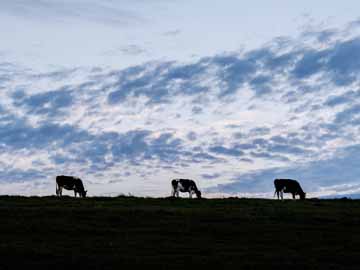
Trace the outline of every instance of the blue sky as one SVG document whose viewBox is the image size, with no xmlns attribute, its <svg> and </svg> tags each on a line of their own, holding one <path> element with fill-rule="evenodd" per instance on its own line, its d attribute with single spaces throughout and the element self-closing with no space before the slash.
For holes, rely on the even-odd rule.
<svg viewBox="0 0 360 270">
<path fill-rule="evenodd" d="M 358 161 L 360 152 L 359 130 L 360 116 L 359 90 L 360 52 L 360 21 L 356 13 L 360 4 L 352 0 L 345 3 L 324 1 L 293 3 L 289 1 L 179 1 L 152 0 L 146 1 L 45 1 L 5 0 L 0 2 L 0 30 L 2 37 L 0 48 L 0 172 L 1 194 L 45 195 L 54 193 L 55 176 L 61 174 L 76 175 L 83 179 L 91 195 L 131 194 L 145 196 L 166 196 L 170 194 L 170 179 L 179 177 L 194 178 L 207 196 L 249 196 L 268 197 L 272 195 L 273 179 L 282 177 L 298 179 L 310 196 L 360 193 Z"/>
</svg>

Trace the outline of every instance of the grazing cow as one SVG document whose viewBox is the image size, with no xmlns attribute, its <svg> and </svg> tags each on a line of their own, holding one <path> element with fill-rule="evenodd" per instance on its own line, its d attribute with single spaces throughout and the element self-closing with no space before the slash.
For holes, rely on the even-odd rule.
<svg viewBox="0 0 360 270">
<path fill-rule="evenodd" d="M 78 192 L 80 197 L 86 197 L 86 195 L 87 191 L 85 190 L 81 179 L 71 176 L 67 176 L 61 175 L 56 177 L 56 192 L 57 196 L 62 196 L 62 189 L 64 188 L 68 190 L 74 190 L 74 194 L 76 198 Z"/>
<path fill-rule="evenodd" d="M 179 197 L 179 192 L 189 192 L 189 197 L 192 198 L 192 194 L 195 193 L 197 197 L 197 198 L 201 198 L 201 193 L 198 189 L 194 181 L 189 179 L 173 179 L 171 183 L 172 185 L 172 196 L 175 197 Z"/>
<path fill-rule="evenodd" d="M 297 198 L 294 196 L 299 195 L 301 200 L 305 200 L 306 194 L 302 189 L 298 181 L 290 179 L 275 179 L 274 182 L 275 190 L 274 197 L 276 193 L 279 200 L 281 195 L 281 199 L 283 199 L 283 193 L 292 193 L 293 199 Z"/>
</svg>

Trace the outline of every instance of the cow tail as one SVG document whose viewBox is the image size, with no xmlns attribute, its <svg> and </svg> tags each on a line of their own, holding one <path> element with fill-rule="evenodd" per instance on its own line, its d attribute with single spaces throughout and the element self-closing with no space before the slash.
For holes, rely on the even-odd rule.
<svg viewBox="0 0 360 270">
<path fill-rule="evenodd" d="M 172 189 L 171 196 L 175 197 L 175 196 L 177 189 L 178 184 L 176 180 L 174 180 L 176 179 L 172 180 L 171 185 Z"/>
<path fill-rule="evenodd" d="M 58 197 L 59 193 L 58 195 L 59 190 L 59 186 L 57 182 L 56 183 L 56 194 Z"/>
<path fill-rule="evenodd" d="M 171 196 L 173 196 L 174 198 L 175 194 L 175 189 L 173 181 L 171 183 Z"/>
</svg>

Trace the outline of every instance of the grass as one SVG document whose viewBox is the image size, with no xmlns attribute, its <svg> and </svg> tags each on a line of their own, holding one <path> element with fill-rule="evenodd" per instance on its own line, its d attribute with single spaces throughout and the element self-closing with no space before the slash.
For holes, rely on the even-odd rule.
<svg viewBox="0 0 360 270">
<path fill-rule="evenodd" d="M 204 267 L 226 269 L 359 269 L 360 261 L 360 200 L 308 200 L 304 202 L 288 200 L 284 201 L 253 199 L 173 199 L 169 198 L 159 199 L 127 197 L 109 198 L 104 197 L 83 199 L 66 197 L 15 197 L 1 196 L 0 201 L 0 269 L 13 269 L 17 267 L 35 267 L 39 269 L 63 269 L 70 266 L 80 269 L 110 269 L 139 266 L 160 269 L 182 269 Z"/>
</svg>

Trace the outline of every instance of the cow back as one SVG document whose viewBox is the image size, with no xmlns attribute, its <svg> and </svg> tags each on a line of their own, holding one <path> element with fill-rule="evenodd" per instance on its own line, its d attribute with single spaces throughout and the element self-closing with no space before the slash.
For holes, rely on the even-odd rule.
<svg viewBox="0 0 360 270">
<path fill-rule="evenodd" d="M 73 188 L 79 191 L 84 191 L 84 187 L 82 182 L 81 179 L 71 176 L 70 176 L 61 175 L 56 177 L 56 182 L 59 186 L 69 188 Z"/>
<path fill-rule="evenodd" d="M 67 176 L 61 175 L 56 177 L 56 183 L 60 186 L 73 186 L 75 183 L 75 178 L 71 176 Z"/>
</svg>

